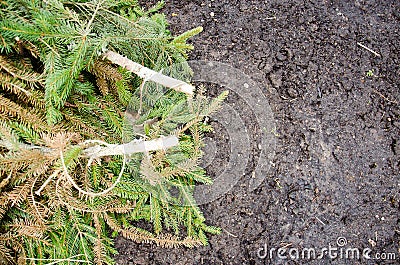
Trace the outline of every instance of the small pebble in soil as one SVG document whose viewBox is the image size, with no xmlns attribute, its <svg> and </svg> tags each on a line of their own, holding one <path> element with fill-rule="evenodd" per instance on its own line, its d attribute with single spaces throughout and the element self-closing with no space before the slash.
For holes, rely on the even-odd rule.
<svg viewBox="0 0 400 265">
<path fill-rule="evenodd" d="M 288 87 L 287 93 L 290 97 L 294 98 L 298 97 L 298 93 L 297 90 L 293 89 L 295 88 L 290 87 L 289 89 Z"/>
<path fill-rule="evenodd" d="M 279 61 L 285 61 L 287 58 L 287 56 L 279 52 L 278 52 L 276 56 L 276 59 Z"/>
<path fill-rule="evenodd" d="M 279 88 L 282 84 L 282 76 L 279 74 L 277 74 L 273 73 L 269 75 L 269 78 L 274 88 Z"/>
</svg>

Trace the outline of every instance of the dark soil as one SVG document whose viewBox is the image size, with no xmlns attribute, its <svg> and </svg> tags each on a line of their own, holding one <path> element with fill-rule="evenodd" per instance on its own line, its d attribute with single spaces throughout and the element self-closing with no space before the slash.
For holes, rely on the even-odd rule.
<svg viewBox="0 0 400 265">
<path fill-rule="evenodd" d="M 118 264 L 351 264 L 400 264 L 400 20 L 400 2 L 396 0 L 378 1 L 289 1 L 277 0 L 265 1 L 229 0 L 213 1 L 168 1 L 164 10 L 171 24 L 172 31 L 176 34 L 197 26 L 203 26 L 205 31 L 192 40 L 196 50 L 190 54 L 190 59 L 224 62 L 242 70 L 260 84 L 274 114 L 276 126 L 276 153 L 271 167 L 260 187 L 252 192 L 239 184 L 222 197 L 201 207 L 209 223 L 223 228 L 223 233 L 210 237 L 209 246 L 192 249 L 164 249 L 144 244 L 137 244 L 121 238 L 115 241 L 120 254 L 116 258 Z M 321 259 L 281 259 L 275 254 L 264 258 L 257 254 L 261 248 L 315 248 L 319 250 L 331 246 L 336 247 L 339 236 L 347 239 L 347 247 L 372 250 L 371 256 L 376 253 L 395 253 L 397 260 L 368 260 L 361 258 L 330 258 L 326 255 Z M 222 154 L 206 167 L 209 173 L 217 172 L 226 158 Z M 367 46 L 381 55 L 376 55 L 356 43 Z M 251 168 L 242 178 L 251 178 Z M 252 125 L 246 124 L 251 132 Z"/>
</svg>

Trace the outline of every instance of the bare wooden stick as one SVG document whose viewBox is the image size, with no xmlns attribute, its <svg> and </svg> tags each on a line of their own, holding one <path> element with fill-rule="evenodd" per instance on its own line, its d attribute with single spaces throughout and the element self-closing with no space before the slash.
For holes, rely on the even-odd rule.
<svg viewBox="0 0 400 265">
<path fill-rule="evenodd" d="M 54 261 L 46 264 L 49 265 L 54 265 L 60 263 L 69 262 L 67 263 L 74 262 L 79 263 L 77 262 L 86 263 L 91 263 L 87 260 L 84 260 L 74 259 L 80 256 L 83 256 L 83 254 L 78 254 L 80 255 L 75 255 L 69 258 L 63 259 L 48 259 L 30 258 L 25 258 L 25 260 L 38 261 Z"/>
<path fill-rule="evenodd" d="M 375 55 L 379 57 L 381 57 L 381 55 L 373 50 L 362 44 L 358 42 L 357 41 L 357 45 L 358 45 L 363 48 L 369 51 Z"/>
<path fill-rule="evenodd" d="M 151 140 L 146 141 L 142 139 L 137 139 L 125 144 L 109 144 L 103 141 L 97 140 L 88 140 L 82 143 L 83 146 L 90 144 L 96 144 L 96 145 L 84 149 L 82 153 L 84 157 L 92 158 L 93 159 L 106 156 L 121 155 L 129 155 L 135 153 L 152 151 L 161 150 L 167 149 L 178 145 L 179 141 L 178 137 L 174 135 L 164 137 L 164 135 L 157 139 Z M 19 148 L 30 150 L 38 150 L 44 153 L 51 153 L 57 151 L 56 149 L 40 146 L 23 144 L 19 144 Z M 10 141 L 0 140 L 0 145 L 12 150 L 11 143 Z M 54 174 L 58 174 L 55 171 Z"/>
<path fill-rule="evenodd" d="M 76 189 L 82 194 L 93 197 L 101 196 L 106 194 L 115 188 L 120 181 L 126 166 L 126 155 L 140 152 L 144 152 L 157 150 L 161 150 L 178 145 L 179 144 L 178 137 L 174 136 L 162 137 L 156 139 L 148 141 L 140 140 L 132 141 L 126 144 L 119 145 L 115 144 L 110 144 L 104 143 L 107 145 L 104 147 L 100 147 L 100 145 L 96 145 L 95 148 L 89 148 L 84 150 L 85 155 L 90 157 L 88 164 L 90 166 L 91 161 L 96 158 L 104 156 L 120 155 L 124 155 L 122 167 L 119 174 L 117 179 L 111 186 L 104 190 L 100 192 L 95 193 L 95 192 L 88 191 L 81 189 L 70 175 L 66 166 L 63 155 L 62 150 L 60 150 L 60 157 L 63 170 L 65 175 L 67 179 L 73 186 Z"/>
<path fill-rule="evenodd" d="M 83 151 L 83 154 L 88 157 L 95 158 L 107 156 L 120 155 L 129 155 L 135 153 L 153 151 L 157 150 L 161 150 L 173 147 L 179 144 L 178 136 L 172 135 L 165 137 L 161 137 L 157 139 L 147 141 L 141 140 L 134 140 L 128 143 L 124 144 L 107 144 L 104 146 L 98 145 L 88 148 Z"/>
<path fill-rule="evenodd" d="M 90 158 L 86 167 L 89 167 L 92 161 L 97 158 L 105 156 L 122 155 L 124 156 L 122 168 L 117 179 L 113 184 L 113 185 L 101 192 L 95 193 L 81 189 L 69 174 L 64 159 L 62 151 L 60 151 L 60 157 L 63 171 L 68 180 L 80 193 L 94 197 L 104 195 L 112 190 L 119 182 L 125 169 L 126 161 L 126 156 L 134 153 L 168 149 L 179 144 L 178 136 L 173 135 L 164 137 L 148 141 L 140 140 L 134 140 L 128 143 L 119 145 L 117 144 L 109 144 L 103 141 L 97 140 L 89 140 L 84 143 L 97 143 L 97 145 L 83 150 L 83 155 Z M 40 195 L 41 191 L 48 185 L 50 181 L 60 173 L 62 169 L 56 169 L 35 193 L 36 195 Z"/>
<path fill-rule="evenodd" d="M 171 88 L 179 92 L 182 92 L 191 95 L 194 93 L 194 87 L 187 83 L 177 79 L 164 75 L 139 64 L 115 52 L 111 51 L 106 51 L 102 56 L 107 59 L 113 63 L 118 65 L 146 80 L 152 81 L 166 87 Z"/>
</svg>

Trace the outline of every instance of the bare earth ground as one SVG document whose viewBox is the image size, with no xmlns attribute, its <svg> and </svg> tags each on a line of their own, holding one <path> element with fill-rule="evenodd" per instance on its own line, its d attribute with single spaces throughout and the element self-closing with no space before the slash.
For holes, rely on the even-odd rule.
<svg viewBox="0 0 400 265">
<path fill-rule="evenodd" d="M 260 187 L 251 193 L 240 184 L 219 199 L 201 207 L 209 223 L 224 228 L 221 235 L 211 236 L 209 246 L 192 249 L 163 249 L 150 245 L 133 243 L 118 237 L 115 244 L 120 253 L 116 258 L 118 264 L 376 264 L 400 264 L 400 20 L 400 2 L 395 0 L 379 1 L 284 1 L 280 0 L 268 1 L 223 0 L 219 1 L 189 1 L 175 0 L 166 2 L 165 10 L 175 35 L 196 26 L 203 26 L 205 31 L 192 40 L 196 50 L 191 54 L 190 59 L 217 61 L 227 63 L 243 71 L 260 84 L 274 114 L 276 126 L 276 152 L 272 166 Z M 263 257 L 260 248 L 296 248 L 300 250 L 313 247 L 318 251 L 329 246 L 336 247 L 339 236 L 348 241 L 344 247 L 363 249 L 370 248 L 372 257 L 375 253 L 396 253 L 396 260 L 371 260 L 341 257 L 331 258 L 326 255 L 321 259 L 291 259 L 286 251 L 286 260 L 278 257 L 276 252 L 271 256 Z M 210 176 L 216 173 L 227 158 L 222 155 L 207 167 Z M 362 44 L 379 53 L 379 57 L 357 44 Z M 242 180 L 251 177 L 251 167 Z M 235 106 L 234 97 L 227 101 Z M 251 132 L 251 121 L 246 123 Z"/>
</svg>

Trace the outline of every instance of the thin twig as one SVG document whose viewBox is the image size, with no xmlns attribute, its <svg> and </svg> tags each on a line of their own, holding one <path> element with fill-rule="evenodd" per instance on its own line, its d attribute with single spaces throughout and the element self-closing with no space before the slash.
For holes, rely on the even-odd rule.
<svg viewBox="0 0 400 265">
<path fill-rule="evenodd" d="M 25 89 L 13 83 L 10 83 L 11 86 L 19 90 L 25 94 L 29 97 L 33 96 L 32 95 L 32 93 Z"/>
<path fill-rule="evenodd" d="M 85 32 L 85 35 L 83 36 L 87 36 L 88 35 L 90 31 L 90 27 L 93 22 L 98 11 L 100 7 L 103 2 L 99 1 L 96 6 L 92 16 L 90 20 L 87 25 Z"/>
<path fill-rule="evenodd" d="M 121 20 L 123 20 L 132 26 L 143 30 L 145 28 L 137 23 L 137 22 L 130 20 L 127 18 L 109 10 L 108 9 L 101 6 L 100 5 L 100 9 L 105 12 L 110 14 L 114 17 L 116 17 Z M 93 4 L 89 3 L 83 3 L 69 2 L 65 2 L 65 4 L 68 4 L 78 6 L 87 6 L 93 8 L 94 6 Z M 87 10 L 86 8 L 85 10 Z"/>
<path fill-rule="evenodd" d="M 31 187 L 30 194 L 33 206 L 36 212 L 38 217 L 39 217 L 42 222 L 42 225 L 46 223 L 46 220 L 43 218 L 42 217 L 38 208 L 36 205 L 36 203 L 33 190 L 36 182 L 38 178 L 39 177 L 36 177 Z"/>
<path fill-rule="evenodd" d="M 41 38 L 39 38 L 39 41 L 46 45 L 53 53 L 57 55 L 57 57 L 60 57 L 60 54 L 52 47 L 46 42 Z"/>
<path fill-rule="evenodd" d="M 229 235 L 235 238 L 239 237 L 238 236 L 231 233 L 224 228 L 221 229 L 223 230 Z"/>
<path fill-rule="evenodd" d="M 358 45 L 363 48 L 369 51 L 375 55 L 379 57 L 381 57 L 381 55 L 373 50 L 362 44 L 358 42 L 357 41 L 357 45 Z"/>
<path fill-rule="evenodd" d="M 396 101 L 391 100 L 386 97 L 381 93 L 378 91 L 374 89 L 373 92 L 377 94 L 384 99 L 391 103 L 398 104 L 398 102 Z"/>
<path fill-rule="evenodd" d="M 326 225 L 321 219 L 316 216 L 315 215 L 315 219 L 319 221 L 321 224 L 325 226 Z"/>
</svg>

